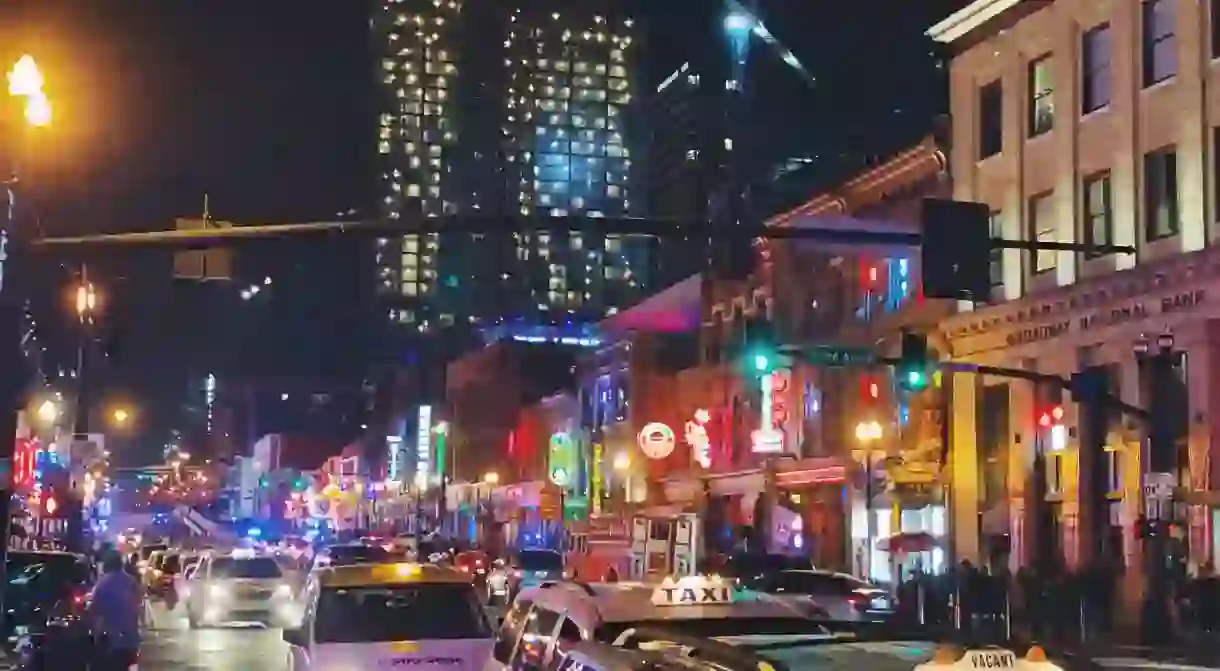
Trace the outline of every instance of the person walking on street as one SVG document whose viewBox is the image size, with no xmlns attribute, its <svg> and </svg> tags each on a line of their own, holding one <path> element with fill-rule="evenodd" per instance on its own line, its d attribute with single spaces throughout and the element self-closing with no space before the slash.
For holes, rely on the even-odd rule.
<svg viewBox="0 0 1220 671">
<path fill-rule="evenodd" d="M 140 624 L 144 610 L 144 599 L 140 583 L 124 569 L 124 562 L 118 553 L 107 554 L 103 564 L 103 575 L 96 584 L 88 609 L 95 636 L 95 657 L 97 661 L 92 668 L 102 671 L 120 670 L 124 671 L 136 663 L 140 641 Z"/>
</svg>

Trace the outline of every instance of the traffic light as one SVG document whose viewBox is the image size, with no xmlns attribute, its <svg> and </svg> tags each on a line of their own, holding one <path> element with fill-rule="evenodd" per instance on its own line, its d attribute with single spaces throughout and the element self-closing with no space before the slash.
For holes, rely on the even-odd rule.
<svg viewBox="0 0 1220 671">
<path fill-rule="evenodd" d="M 926 337 L 920 334 L 904 331 L 901 337 L 901 343 L 900 356 L 896 371 L 898 387 L 906 391 L 917 392 L 926 389 L 930 380 L 930 364 Z"/>
<path fill-rule="evenodd" d="M 1063 407 L 1056 405 L 1042 410 L 1038 416 L 1038 426 L 1043 429 L 1049 429 L 1062 423 L 1064 416 Z"/>
<path fill-rule="evenodd" d="M 748 374 L 759 376 L 771 373 L 778 365 L 774 333 L 771 323 L 764 318 L 750 318 L 745 324 L 745 334 L 744 361 Z"/>
<path fill-rule="evenodd" d="M 924 296 L 931 298 L 943 298 L 983 302 L 989 299 L 992 286 L 991 277 L 991 211 L 987 204 L 935 199 L 924 199 L 922 206 L 921 276 Z"/>
</svg>

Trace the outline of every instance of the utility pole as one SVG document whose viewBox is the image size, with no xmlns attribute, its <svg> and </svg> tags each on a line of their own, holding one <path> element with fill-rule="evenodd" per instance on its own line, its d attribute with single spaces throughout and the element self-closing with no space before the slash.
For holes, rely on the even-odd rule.
<svg viewBox="0 0 1220 671">
<path fill-rule="evenodd" d="M 1183 353 L 1174 349 L 1174 336 L 1167 332 L 1157 337 L 1154 349 L 1145 337 L 1135 343 L 1135 354 L 1140 364 L 1152 420 L 1144 456 L 1147 464 L 1142 485 L 1145 503 L 1145 518 L 1141 524 L 1145 547 L 1145 556 L 1148 580 L 1141 611 L 1143 643 L 1149 645 L 1162 645 L 1169 642 L 1172 636 L 1170 596 L 1173 591 L 1173 555 L 1169 537 L 1174 513 L 1173 491 L 1178 485 L 1178 441 L 1185 436 L 1188 411 L 1179 369 L 1183 362 Z"/>
</svg>

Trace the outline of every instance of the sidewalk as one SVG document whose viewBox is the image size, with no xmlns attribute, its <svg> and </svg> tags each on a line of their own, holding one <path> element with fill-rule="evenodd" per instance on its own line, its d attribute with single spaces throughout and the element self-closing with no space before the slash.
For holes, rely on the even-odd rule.
<svg viewBox="0 0 1220 671">
<path fill-rule="evenodd" d="M 1170 646 L 1154 647 L 1111 640 L 1093 640 L 1062 650 L 1066 657 L 1083 659 L 1103 667 L 1126 667 L 1150 664 L 1169 665 L 1161 668 L 1190 669 L 1220 669 L 1220 637 L 1213 634 L 1196 634 L 1183 637 Z"/>
</svg>

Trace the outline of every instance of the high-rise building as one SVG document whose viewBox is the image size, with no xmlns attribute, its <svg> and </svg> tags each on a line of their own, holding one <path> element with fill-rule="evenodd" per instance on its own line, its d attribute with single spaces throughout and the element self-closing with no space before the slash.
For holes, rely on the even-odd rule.
<svg viewBox="0 0 1220 671">
<path fill-rule="evenodd" d="M 621 217 L 634 212 L 632 149 L 627 121 L 635 90 L 633 20 L 587 9 L 554 12 L 536 5 L 467 7 L 451 0 L 385 1 L 372 22 L 380 53 L 381 105 L 377 140 L 381 162 L 381 215 L 389 219 L 460 214 L 480 215 Z M 648 292 L 647 244 L 589 233 L 525 233 L 506 230 L 502 236 L 446 232 L 376 240 L 376 276 L 389 319 L 405 333 L 425 334 L 450 327 L 497 328 L 500 336 L 507 325 L 560 327 L 599 322 L 606 313 L 630 305 Z"/>
<path fill-rule="evenodd" d="M 508 72 L 504 122 L 506 174 L 514 204 L 521 215 L 554 216 L 622 217 L 632 213 L 631 192 L 632 157 L 626 126 L 633 94 L 633 21 L 589 12 L 516 10 L 509 17 L 504 65 Z M 540 317 L 578 316 L 596 321 L 605 311 L 633 303 L 639 296 L 643 255 L 629 240 L 562 232 L 513 235 L 528 294 L 520 308 L 534 308 Z"/>
<path fill-rule="evenodd" d="M 377 138 L 380 161 L 380 215 L 393 221 L 409 213 L 433 216 L 456 213 L 458 198 L 453 192 L 452 169 L 459 140 L 452 89 L 458 74 L 457 58 L 462 4 L 456 0 L 385 1 L 375 15 L 372 23 L 380 52 L 378 67 L 381 86 Z M 439 233 L 377 239 L 375 253 L 377 280 L 382 296 L 390 297 L 388 315 L 392 321 L 425 330 L 442 316 L 429 310 L 429 298 L 436 293 L 440 248 Z"/>
</svg>

